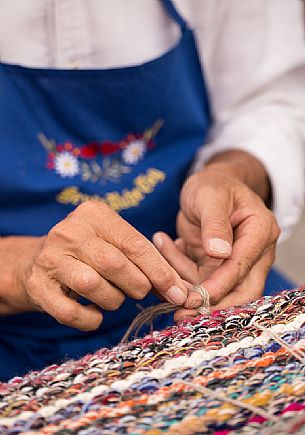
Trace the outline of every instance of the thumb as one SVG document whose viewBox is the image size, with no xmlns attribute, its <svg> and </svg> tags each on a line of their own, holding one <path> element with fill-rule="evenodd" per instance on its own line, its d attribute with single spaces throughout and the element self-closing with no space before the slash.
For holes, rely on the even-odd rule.
<svg viewBox="0 0 305 435">
<path fill-rule="evenodd" d="M 204 209 L 201 215 L 201 237 L 204 250 L 207 255 L 213 258 L 226 259 L 232 254 L 233 232 L 229 216 L 229 211 L 227 207 L 219 203 L 221 201 L 213 201 L 209 203 L 205 202 Z"/>
</svg>

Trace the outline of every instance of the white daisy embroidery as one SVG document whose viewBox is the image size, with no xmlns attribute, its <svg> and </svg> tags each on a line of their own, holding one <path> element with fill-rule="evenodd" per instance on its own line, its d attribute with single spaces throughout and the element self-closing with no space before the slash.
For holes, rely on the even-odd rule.
<svg viewBox="0 0 305 435">
<path fill-rule="evenodd" d="M 140 139 L 138 140 L 133 141 L 123 150 L 122 154 L 122 158 L 125 163 L 130 164 L 136 164 L 143 156 L 145 152 L 146 145 L 144 141 Z"/>
<path fill-rule="evenodd" d="M 77 159 L 74 155 L 69 152 L 62 152 L 58 154 L 57 154 L 54 161 L 55 169 L 56 172 L 62 177 L 72 177 L 78 174 L 79 172 L 79 163 Z"/>
</svg>

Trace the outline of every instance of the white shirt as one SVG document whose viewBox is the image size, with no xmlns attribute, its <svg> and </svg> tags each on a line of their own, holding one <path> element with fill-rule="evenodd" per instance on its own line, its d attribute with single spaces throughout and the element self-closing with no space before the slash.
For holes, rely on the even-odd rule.
<svg viewBox="0 0 305 435">
<path fill-rule="evenodd" d="M 299 218 L 302 209 L 304 192 L 305 92 L 305 51 L 303 17 L 303 8 L 301 0 L 174 0 L 176 5 L 195 32 L 200 57 L 205 73 L 213 114 L 213 125 L 209 133 L 208 143 L 199 154 L 196 167 L 200 167 L 215 154 L 228 149 L 240 149 L 250 152 L 262 162 L 269 173 L 273 190 L 273 209 L 284 234 L 288 233 Z M 176 44 L 180 33 L 178 27 L 166 14 L 159 0 L 0 0 L 0 58 L 2 62 L 20 64 L 26 66 L 64 68 L 104 68 L 139 64 L 162 54 Z"/>
</svg>

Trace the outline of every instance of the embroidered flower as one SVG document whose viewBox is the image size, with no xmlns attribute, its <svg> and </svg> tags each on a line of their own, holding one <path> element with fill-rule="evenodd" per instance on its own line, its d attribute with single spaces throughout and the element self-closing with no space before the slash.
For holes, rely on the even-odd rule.
<svg viewBox="0 0 305 435">
<path fill-rule="evenodd" d="M 78 174 L 79 172 L 79 163 L 77 159 L 74 155 L 69 152 L 61 152 L 56 155 L 54 162 L 55 167 L 55 171 L 62 177 L 72 177 Z"/>
<path fill-rule="evenodd" d="M 162 119 L 158 119 L 152 126 L 141 133 L 130 133 L 124 136 L 122 140 L 117 141 L 105 140 L 101 141 L 95 140 L 88 143 L 75 145 L 73 142 L 69 141 L 58 143 L 53 139 L 48 139 L 43 133 L 39 133 L 37 137 L 47 153 L 47 157 L 46 166 L 48 170 L 53 170 L 63 178 L 71 178 L 78 175 L 85 181 L 106 183 L 106 181 L 119 182 L 124 174 L 130 173 L 132 169 L 129 165 L 134 165 L 143 158 L 146 153 L 156 146 L 153 139 L 158 133 L 164 122 Z"/>
<path fill-rule="evenodd" d="M 125 163 L 130 164 L 136 164 L 143 156 L 145 152 L 146 146 L 145 142 L 142 140 L 136 140 L 130 143 L 129 143 L 127 147 L 123 150 L 122 154 L 122 158 Z"/>
<path fill-rule="evenodd" d="M 80 156 L 85 159 L 91 159 L 96 157 L 99 151 L 99 147 L 100 147 L 98 142 L 92 142 L 88 144 L 81 147 L 80 150 Z"/>
</svg>

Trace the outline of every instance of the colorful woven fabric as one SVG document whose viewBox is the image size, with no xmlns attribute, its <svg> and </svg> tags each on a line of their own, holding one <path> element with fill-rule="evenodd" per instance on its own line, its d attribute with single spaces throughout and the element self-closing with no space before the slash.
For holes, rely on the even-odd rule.
<svg viewBox="0 0 305 435">
<path fill-rule="evenodd" d="M 159 435 L 166 433 L 173 435 L 210 434 L 270 434 L 305 433 L 305 334 L 305 290 L 295 290 L 270 297 L 266 297 L 242 307 L 235 307 L 229 310 L 215 312 L 209 317 L 203 316 L 120 346 L 111 349 L 102 349 L 77 361 L 69 361 L 59 366 L 53 365 L 39 372 L 33 372 L 22 378 L 17 377 L 5 384 L 0 384 L 0 433 L 4 435 L 23 433 L 31 434 L 82 435 L 108 434 Z"/>
</svg>

